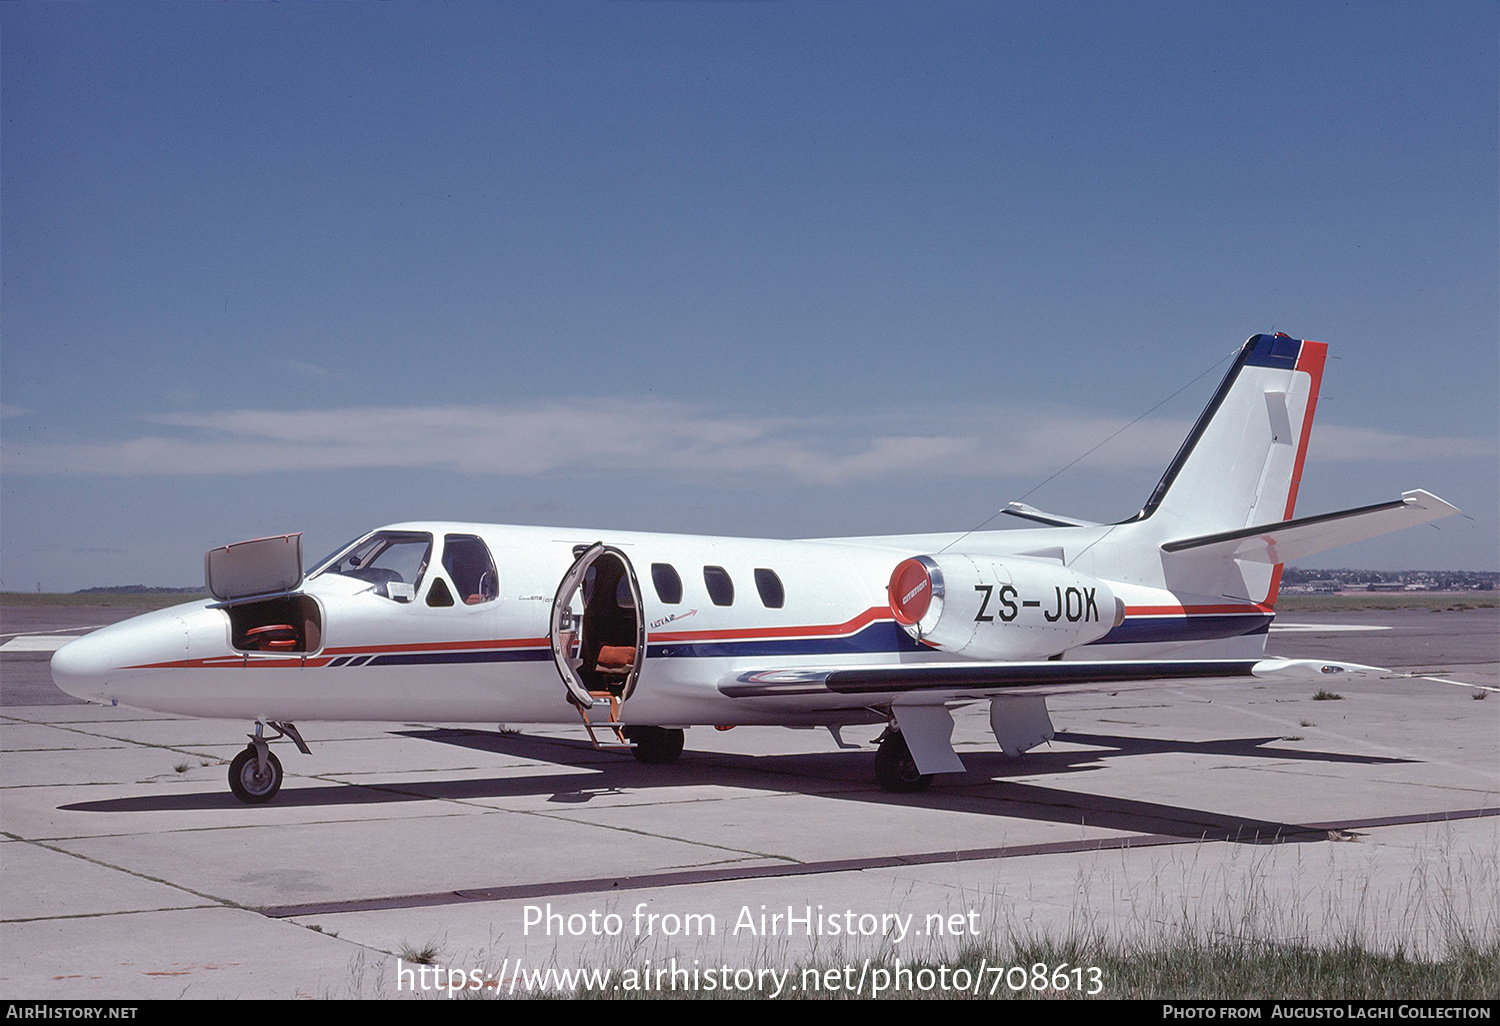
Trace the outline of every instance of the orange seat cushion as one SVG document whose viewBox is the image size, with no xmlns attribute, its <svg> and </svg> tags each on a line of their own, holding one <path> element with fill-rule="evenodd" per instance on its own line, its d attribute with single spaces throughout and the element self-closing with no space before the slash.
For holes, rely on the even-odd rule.
<svg viewBox="0 0 1500 1026">
<path fill-rule="evenodd" d="M 635 657 L 635 648 L 631 646 L 615 646 L 605 645 L 600 648 L 597 662 L 599 670 L 626 670 L 633 665 Z"/>
</svg>

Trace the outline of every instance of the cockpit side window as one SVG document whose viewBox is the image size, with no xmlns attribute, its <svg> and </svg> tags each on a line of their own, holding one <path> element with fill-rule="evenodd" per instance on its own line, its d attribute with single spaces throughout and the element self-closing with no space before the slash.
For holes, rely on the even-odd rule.
<svg viewBox="0 0 1500 1026">
<path fill-rule="evenodd" d="M 318 574 L 333 573 L 371 583 L 379 594 L 392 598 L 403 593 L 408 601 L 420 584 L 431 555 L 432 536 L 428 533 L 383 531 L 376 533 L 324 567 Z M 393 590 L 390 585 L 410 585 L 410 592 L 404 588 Z"/>
<path fill-rule="evenodd" d="M 461 601 L 469 605 L 490 601 L 499 596 L 498 579 L 494 562 L 486 544 L 476 535 L 445 535 L 442 564 L 452 581 Z"/>
<path fill-rule="evenodd" d="M 425 603 L 430 607 L 452 607 L 455 603 L 451 593 L 442 576 L 435 574 Z"/>
</svg>

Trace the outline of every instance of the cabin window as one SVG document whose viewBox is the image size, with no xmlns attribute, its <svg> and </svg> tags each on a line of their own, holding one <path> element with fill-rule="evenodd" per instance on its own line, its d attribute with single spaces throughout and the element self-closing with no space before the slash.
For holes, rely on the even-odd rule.
<svg viewBox="0 0 1500 1026">
<path fill-rule="evenodd" d="M 442 564 L 451 579 L 460 599 L 464 604 L 473 605 L 498 598 L 498 581 L 494 562 L 486 544 L 477 535 L 445 535 Z"/>
<path fill-rule="evenodd" d="M 762 603 L 768 608 L 778 609 L 783 607 L 785 598 L 783 585 L 777 574 L 772 570 L 764 568 L 756 568 L 754 572 L 754 579 Z"/>
<path fill-rule="evenodd" d="M 318 574 L 333 573 L 363 581 L 373 585 L 375 592 L 389 598 L 404 592 L 408 601 L 420 584 L 427 567 L 432 547 L 432 535 L 416 532 L 380 531 L 369 537 L 320 570 Z M 411 589 L 393 592 L 390 585 L 409 585 Z"/>
<path fill-rule="evenodd" d="M 683 593 L 683 586 L 681 578 L 673 566 L 663 563 L 652 563 L 651 570 L 653 583 L 659 599 L 666 604 L 678 604 L 682 601 Z"/>
<path fill-rule="evenodd" d="M 705 566 L 703 572 L 705 585 L 712 601 L 715 605 L 724 606 L 732 605 L 734 600 L 734 588 L 732 580 L 724 568 L 717 566 Z"/>
</svg>

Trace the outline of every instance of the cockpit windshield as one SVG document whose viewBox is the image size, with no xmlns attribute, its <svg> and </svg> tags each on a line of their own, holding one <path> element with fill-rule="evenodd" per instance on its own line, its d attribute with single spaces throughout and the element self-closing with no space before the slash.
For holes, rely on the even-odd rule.
<svg viewBox="0 0 1500 1026">
<path fill-rule="evenodd" d="M 378 593 L 390 598 L 410 601 L 427 568 L 432 546 L 432 535 L 420 532 L 381 531 L 360 542 L 318 570 L 315 576 L 331 573 L 364 581 L 373 585 Z"/>
</svg>

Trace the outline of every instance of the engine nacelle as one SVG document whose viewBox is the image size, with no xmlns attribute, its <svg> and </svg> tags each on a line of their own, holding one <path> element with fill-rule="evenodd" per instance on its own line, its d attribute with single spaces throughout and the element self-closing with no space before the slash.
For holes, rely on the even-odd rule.
<svg viewBox="0 0 1500 1026">
<path fill-rule="evenodd" d="M 1086 577 L 1056 563 L 1024 557 L 995 557 L 947 553 L 935 556 L 923 555 L 905 560 L 894 569 L 888 588 L 890 606 L 897 622 L 908 634 L 926 645 L 969 658 L 988 660 L 1043 659 L 1102 637 L 1124 620 L 1124 605 L 1104 582 Z"/>
</svg>

